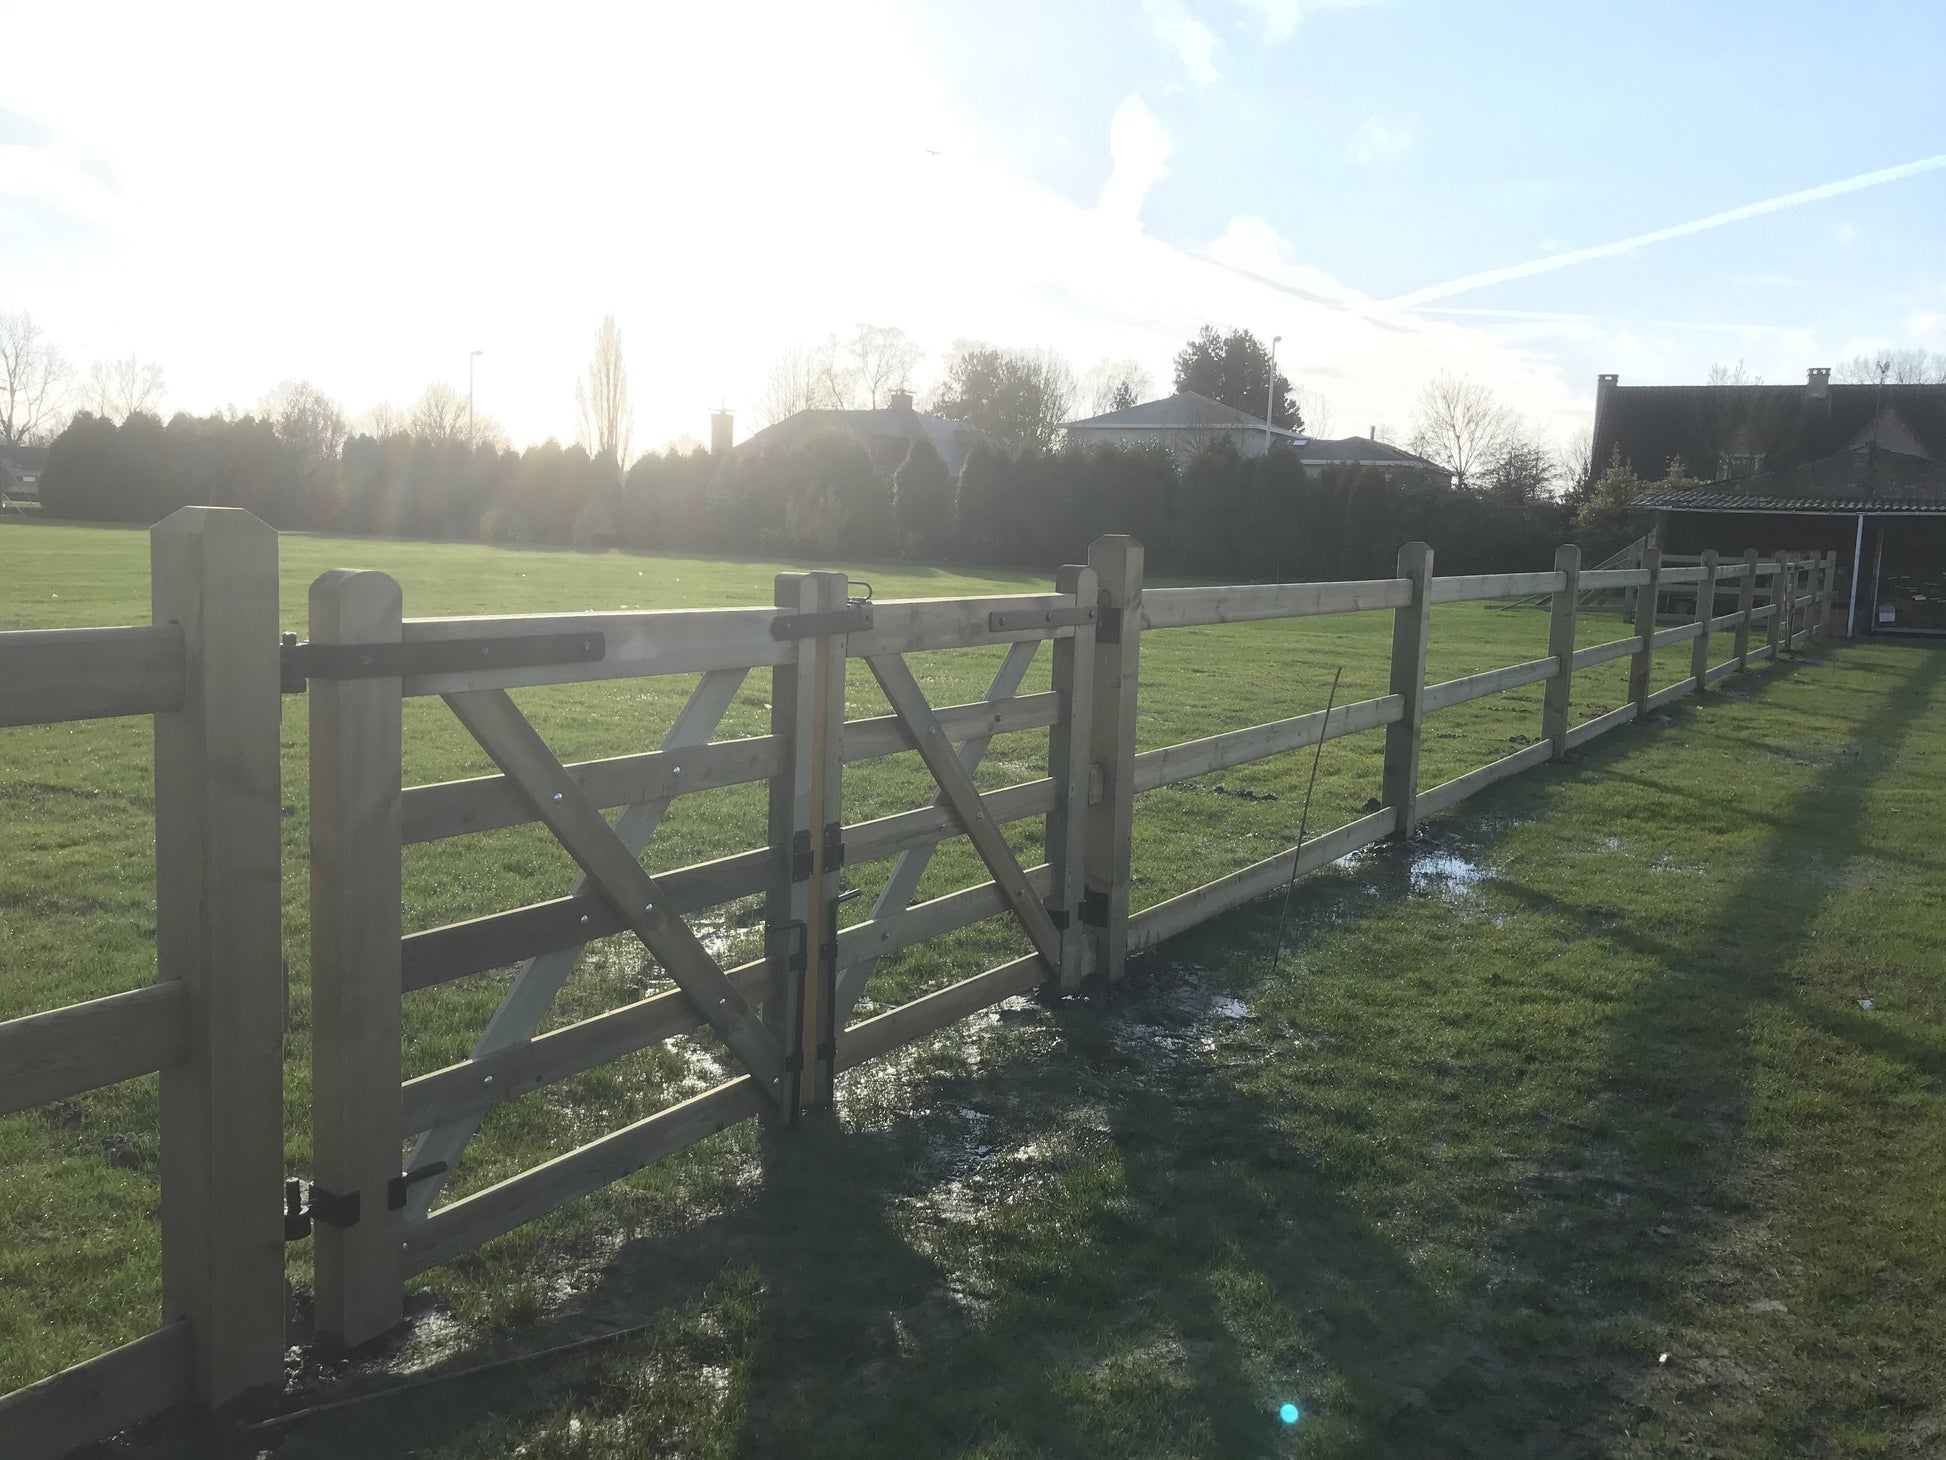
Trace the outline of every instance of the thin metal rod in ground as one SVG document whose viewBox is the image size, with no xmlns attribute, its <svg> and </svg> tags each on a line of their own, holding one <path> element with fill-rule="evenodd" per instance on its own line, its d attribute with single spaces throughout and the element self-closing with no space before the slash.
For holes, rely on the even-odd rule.
<svg viewBox="0 0 1946 1460">
<path fill-rule="evenodd" d="M 1293 850 L 1293 865 L 1284 889 L 1273 957 L 1265 972 L 1271 972 L 1280 966 L 1290 899 L 1298 873 L 1299 859 L 1308 829 L 1308 818 L 1323 746 L 1329 730 L 1329 718 L 1342 674 L 1342 665 L 1336 669 L 1328 696 L 1303 803 L 1296 845 Z"/>
</svg>

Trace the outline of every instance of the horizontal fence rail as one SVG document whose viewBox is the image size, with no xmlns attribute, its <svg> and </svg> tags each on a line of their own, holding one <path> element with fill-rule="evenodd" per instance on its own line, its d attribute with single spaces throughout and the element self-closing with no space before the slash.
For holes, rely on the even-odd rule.
<svg viewBox="0 0 1946 1460">
<path fill-rule="evenodd" d="M 301 1217 L 315 1241 L 317 1330 L 359 1344 L 399 1322 L 405 1281 L 747 1119 L 785 1128 L 837 1099 L 836 1076 L 1013 996 L 1122 976 L 1129 957 L 1379 842 L 1411 836 L 1427 817 L 1762 661 L 1786 658 L 1824 632 L 1836 558 L 1665 562 L 1650 544 L 1631 567 L 1580 572 L 1578 551 L 1562 548 L 1552 571 L 1437 577 L 1424 544 L 1402 549 L 1395 576 L 1352 582 L 1144 588 L 1140 544 L 1104 538 L 1047 593 L 879 602 L 854 598 L 840 573 L 783 574 L 767 607 L 410 619 L 398 584 L 378 573 L 330 573 L 313 587 L 311 642 L 276 645 L 275 539 L 245 514 L 189 515 L 157 528 L 155 625 L 0 634 L 0 725 L 153 714 L 157 724 L 158 982 L 0 1024 L 0 1114 L 161 1071 L 164 1121 L 164 1312 L 157 1332 L 0 1400 L 0 1454 L 54 1455 L 176 1403 L 218 1406 L 281 1376 L 283 1328 L 277 710 L 284 694 L 310 694 L 314 1177 Z M 1394 616 L 1386 694 L 1137 752 L 1143 634 L 1376 611 Z M 1138 796 L 1370 731 L 1385 737 L 1377 809 L 1195 888 L 1130 911 Z M 715 1084 L 483 1189 L 442 1201 L 443 1185 L 483 1118 L 502 1105 L 666 1042 L 716 1033 L 723 1039 Z M 562 843 L 583 875 L 539 901 L 409 933 L 401 923 L 405 847 L 538 823 Z M 667 675 L 702 677 L 658 749 L 563 765 L 505 690 Z M 1425 670 L 1433 606 L 1536 598 L 1551 606 L 1545 655 L 1429 684 Z M 1533 685 L 1543 691 L 1537 740 L 1441 783 L 1419 784 L 1425 716 Z M 878 961 L 999 917 L 1030 952 L 854 1020 Z M 769 806 L 765 845 L 650 873 L 657 824 L 680 797 L 763 783 Z M 413 994 L 511 966 L 514 980 L 467 1058 L 406 1079 L 401 1052 Z M 547 1014 L 589 942 L 634 934 L 672 986 L 543 1032 Z M 404 699 L 441 696 L 500 772 L 421 787 L 402 785 Z M 914 752 L 934 780 L 932 803 L 848 822 L 845 768 Z M 984 699 L 933 707 L 902 656 L 971 647 L 1007 650 Z M 760 898 L 761 953 L 725 967 L 688 928 L 693 915 Z M 1046 734 L 1048 775 L 982 792 L 972 779 L 995 736 Z M 985 880 L 914 901 L 935 850 L 962 836 L 982 860 Z M 1576 644 L 1578 605 L 1596 589 L 1620 594 L 1634 629 L 1603 644 Z M 1575 724 L 1576 675 L 1628 659 L 1626 702 Z M 769 733 L 713 739 L 748 675 L 768 671 Z M 891 861 L 879 901 L 843 925 L 841 869 Z M 846 665 L 865 659 L 894 713 L 846 719 Z M 1655 686 L 1655 652 L 1687 643 L 1690 673 Z M 1051 689 L 1019 693 L 1040 652 L 1052 656 Z"/>
</svg>

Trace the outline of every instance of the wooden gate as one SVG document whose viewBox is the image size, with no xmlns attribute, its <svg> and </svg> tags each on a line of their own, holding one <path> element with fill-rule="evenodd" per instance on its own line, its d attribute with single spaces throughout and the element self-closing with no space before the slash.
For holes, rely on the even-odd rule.
<svg viewBox="0 0 1946 1460">
<path fill-rule="evenodd" d="M 381 573 L 329 573 L 312 588 L 310 640 L 291 651 L 292 670 L 310 683 L 314 1152 L 317 1319 L 321 1337 L 355 1345 L 399 1321 L 403 1280 L 751 1115 L 785 1125 L 831 1102 L 837 1071 L 1043 980 L 1072 989 L 1085 974 L 1086 832 L 1098 590 L 1093 568 L 1072 567 L 1049 595 L 883 603 L 850 595 L 842 573 L 783 574 L 772 608 L 489 619 L 404 620 L 400 587 Z M 669 1038 L 708 1028 L 731 1050 L 737 1072 L 713 1088 L 459 1201 L 436 1202 L 484 1115 L 500 1103 Z M 405 845 L 525 823 L 544 825 L 582 872 L 562 898 L 405 936 L 400 912 Z M 658 751 L 568 766 L 509 697 L 523 686 L 677 674 L 701 676 Z M 849 1029 L 848 1018 L 878 958 L 999 911 L 1019 919 L 1035 949 L 1028 957 Z M 519 972 L 467 1061 L 406 1081 L 401 1072 L 402 995 L 513 962 Z M 710 863 L 651 873 L 642 860 L 675 796 L 759 780 L 769 782 L 768 845 Z M 588 942 L 633 933 L 676 987 L 543 1035 L 537 1032 Z M 437 695 L 493 761 L 498 777 L 403 788 L 403 699 Z M 843 766 L 915 749 L 938 785 L 932 807 L 847 827 L 843 815 Z M 985 698 L 973 705 L 932 706 L 903 656 L 915 651 L 1009 645 Z M 724 968 L 689 926 L 694 913 L 764 892 L 765 955 Z M 971 779 L 993 734 L 1040 727 L 1050 730 L 1049 778 L 981 795 Z M 939 841 L 968 835 L 993 880 L 917 906 L 907 906 Z M 749 673 L 771 669 L 771 733 L 727 742 L 711 738 Z M 840 932 L 841 867 L 897 856 L 870 918 Z M 864 658 L 894 714 L 845 720 L 847 659 Z M 1032 814 L 1047 817 L 1047 863 L 1023 868 L 1000 828 Z M 1017 694 L 1042 640 L 1054 641 L 1053 691 Z"/>
</svg>

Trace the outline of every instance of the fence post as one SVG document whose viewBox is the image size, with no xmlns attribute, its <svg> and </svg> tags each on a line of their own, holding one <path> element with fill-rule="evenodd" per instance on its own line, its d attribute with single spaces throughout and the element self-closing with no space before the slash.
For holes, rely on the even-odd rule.
<svg viewBox="0 0 1946 1460">
<path fill-rule="evenodd" d="M 1556 676 L 1546 682 L 1544 693 L 1543 734 L 1552 744 L 1552 759 L 1559 761 L 1567 755 L 1567 738 L 1571 717 L 1573 662 L 1576 640 L 1578 587 L 1581 554 L 1578 545 L 1566 544 L 1557 549 L 1555 571 L 1563 575 L 1563 587 L 1555 592 L 1551 604 L 1549 653 L 1556 661 Z"/>
<path fill-rule="evenodd" d="M 1748 668 L 1749 643 L 1755 602 L 1756 572 L 1758 561 L 1758 551 L 1754 547 L 1746 550 L 1743 556 L 1743 574 L 1739 587 L 1738 612 L 1740 616 L 1735 634 L 1734 653 L 1738 671 L 1742 672 Z"/>
<path fill-rule="evenodd" d="M 314 1233 L 316 1325 L 320 1340 L 353 1347 L 392 1329 L 402 1318 L 401 1212 L 391 1207 L 388 1188 L 400 1171 L 402 1102 L 401 879 L 402 684 L 397 678 L 313 679 L 309 686 Z M 333 570 L 313 583 L 309 597 L 310 638 L 317 643 L 368 644 L 401 640 L 401 587 L 385 573 Z"/>
<path fill-rule="evenodd" d="M 1692 643 L 1691 669 L 1695 693 L 1704 694 L 1708 687 L 1707 672 L 1710 666 L 1709 648 L 1715 611 L 1717 575 L 1719 556 L 1716 549 L 1706 549 L 1701 555 L 1703 576 L 1697 587 L 1697 619 L 1701 626 Z"/>
<path fill-rule="evenodd" d="M 1088 821 L 1089 762 L 1095 630 L 1087 625 L 1077 625 L 1070 637 L 1053 640 L 1052 688 L 1059 700 L 1058 719 L 1050 729 L 1048 767 L 1055 789 L 1055 805 L 1045 822 L 1046 858 L 1052 869 L 1051 907 L 1060 930 L 1061 948 L 1058 989 L 1065 994 L 1075 991 L 1086 971 L 1086 938 L 1081 918 L 1085 885 L 1085 840 Z M 1058 570 L 1056 592 L 1071 595 L 1077 608 L 1098 607 L 1098 579 L 1093 568 L 1070 564 Z"/>
<path fill-rule="evenodd" d="M 209 1407 L 282 1380 L 285 1325 L 281 1193 L 284 1165 L 280 715 L 277 533 L 241 508 L 185 507 L 151 529 L 153 621 L 181 625 L 186 656 L 186 690 L 181 710 L 154 716 L 157 981 L 183 983 L 190 999 L 190 1058 L 160 1075 L 163 1321 L 188 1320 L 194 1339 L 194 1398 Z"/>
<path fill-rule="evenodd" d="M 1829 550 L 1823 555 L 1819 592 L 1817 600 L 1817 619 L 1814 636 L 1820 640 L 1828 637 L 1838 555 L 1835 550 Z"/>
<path fill-rule="evenodd" d="M 1410 603 L 1395 610 L 1390 666 L 1390 694 L 1403 697 L 1402 717 L 1386 727 L 1382 775 L 1381 802 L 1396 812 L 1393 838 L 1409 838 L 1417 829 L 1416 799 L 1424 713 L 1423 704 L 1428 641 L 1433 550 L 1426 543 L 1408 542 L 1398 552 L 1396 577 L 1410 579 L 1412 587 Z"/>
<path fill-rule="evenodd" d="M 1133 777 L 1138 697 L 1141 602 L 1144 555 L 1142 544 L 1127 535 L 1111 535 L 1096 539 L 1089 547 L 1088 565 L 1096 574 L 1100 614 L 1095 633 L 1089 738 L 1089 780 L 1100 777 L 1100 798 L 1088 814 L 1084 840 L 1082 920 L 1091 930 L 1094 969 L 1110 981 L 1120 979 L 1125 969 L 1132 857 Z"/>
<path fill-rule="evenodd" d="M 1783 635 L 1783 618 L 1786 611 L 1787 589 L 1788 555 L 1780 549 L 1773 557 L 1774 570 L 1770 577 L 1767 602 L 1772 611 L 1767 623 L 1767 640 L 1773 662 L 1780 658 L 1787 648 L 1787 643 Z"/>
<path fill-rule="evenodd" d="M 1794 653 L 1795 623 L 1797 610 L 1796 585 L 1798 562 L 1796 554 L 1781 551 L 1778 555 L 1779 569 L 1776 580 L 1777 611 L 1772 621 L 1782 627 L 1777 653 L 1780 657 Z"/>
<path fill-rule="evenodd" d="M 836 1009 L 837 940 L 843 864 L 842 747 L 846 714 L 847 644 L 843 634 L 826 634 L 809 641 L 810 743 L 806 750 L 812 778 L 810 802 L 810 874 L 804 895 L 811 922 L 807 931 L 811 958 L 806 980 L 807 1002 L 798 1059 L 806 1073 L 802 1094 L 804 1109 L 827 1109 L 834 1101 L 834 1058 L 839 1015 Z M 846 609 L 849 580 L 843 572 L 808 573 L 814 613 L 835 614 Z"/>
<path fill-rule="evenodd" d="M 1635 619 L 1639 646 L 1631 659 L 1629 695 L 1636 708 L 1638 720 L 1646 715 L 1653 674 L 1654 644 L 1660 597 L 1660 549 L 1651 545 L 1643 548 L 1642 565 L 1648 574 L 1648 582 L 1636 590 Z"/>
</svg>

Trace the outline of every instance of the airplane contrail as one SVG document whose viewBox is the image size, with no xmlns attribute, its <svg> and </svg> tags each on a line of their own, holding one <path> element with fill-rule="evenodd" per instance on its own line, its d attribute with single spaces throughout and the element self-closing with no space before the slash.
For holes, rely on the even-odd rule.
<svg viewBox="0 0 1946 1460">
<path fill-rule="evenodd" d="M 1605 244 L 1568 251 L 1459 278 L 1419 289 L 1373 305 L 1378 310 L 1406 309 L 1501 282 L 1523 278 L 1622 253 L 1813 202 L 1820 201 L 1946 167 L 1946 153 L 1807 188 Z"/>
</svg>

